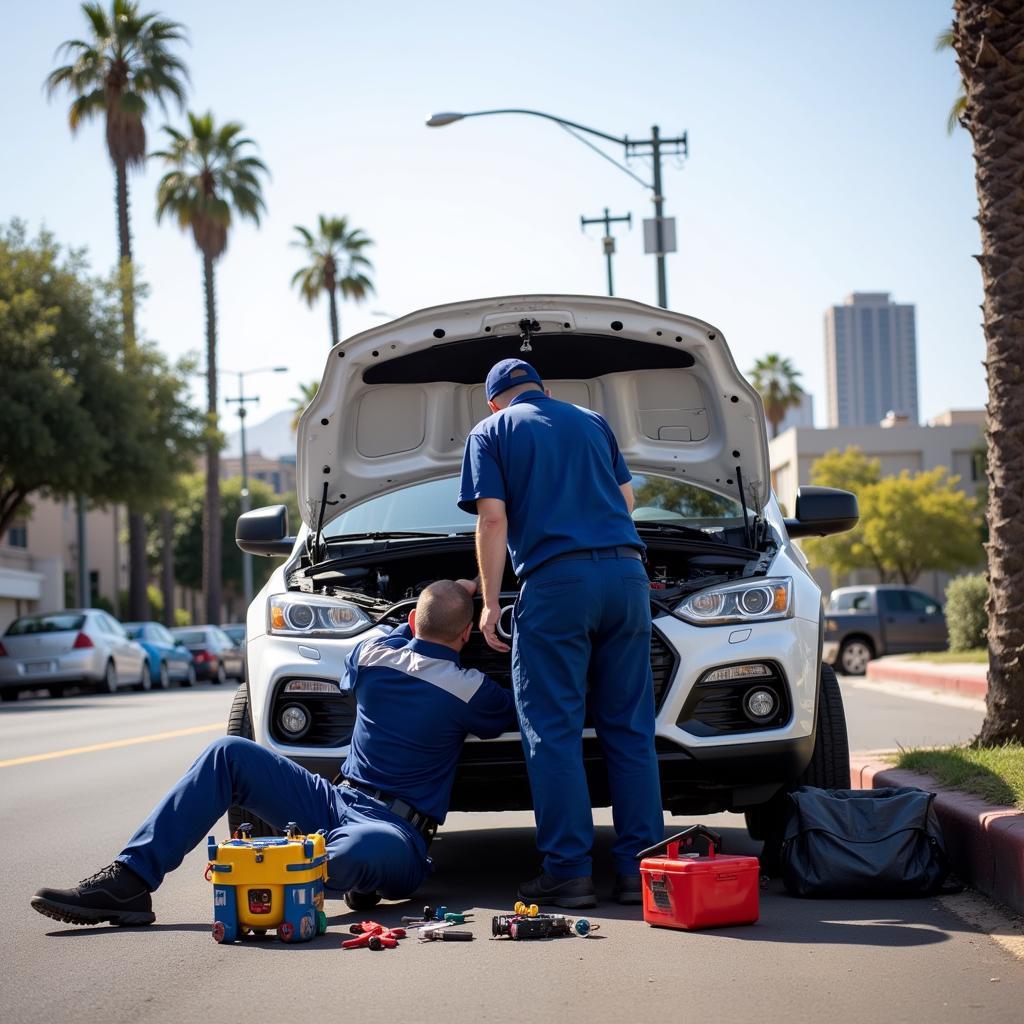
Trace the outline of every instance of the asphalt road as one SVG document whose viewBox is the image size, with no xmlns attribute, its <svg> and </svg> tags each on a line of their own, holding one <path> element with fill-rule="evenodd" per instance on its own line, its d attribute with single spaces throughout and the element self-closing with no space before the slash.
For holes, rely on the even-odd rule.
<svg viewBox="0 0 1024 1024">
<path fill-rule="evenodd" d="M 786 896 L 776 882 L 763 897 L 758 925 L 693 934 L 649 929 L 636 910 L 605 903 L 589 916 L 603 926 L 597 937 L 536 943 L 486 942 L 491 914 L 509 909 L 514 882 L 536 868 L 529 814 L 452 815 L 432 851 L 439 870 L 416 900 L 475 911 L 474 944 L 412 943 L 381 953 L 339 950 L 340 935 L 355 917 L 342 902 L 329 901 L 330 933 L 305 946 L 286 946 L 275 940 L 220 947 L 209 938 L 210 902 L 203 849 L 196 850 L 153 898 L 158 922 L 144 929 L 62 927 L 32 911 L 27 901 L 37 886 L 70 884 L 111 860 L 135 825 L 202 747 L 221 732 L 232 691 L 206 686 L 190 691 L 24 701 L 0 707 L 0 841 L 5 917 L 0 946 L 5 984 L 0 991 L 0 1019 L 11 1024 L 63 1021 L 148 1022 L 280 1017 L 332 1020 L 372 1015 L 376 1019 L 655 1021 L 678 1017 L 746 1022 L 961 1021 L 966 1017 L 1019 1024 L 1024 1003 L 1024 963 L 967 921 L 981 919 L 1014 937 L 1018 925 L 967 896 L 904 902 L 799 901 Z M 980 723 L 981 707 L 934 703 L 844 680 L 852 744 L 857 749 L 968 738 Z M 723 833 L 728 851 L 757 853 L 735 815 L 705 819 Z M 598 891 L 608 890 L 609 813 L 598 810 Z M 394 924 L 409 905 L 389 905 L 374 915 Z M 84 751 L 12 764 L 6 762 L 85 747 Z M 666 824 L 676 829 L 691 820 L 673 818 Z"/>
</svg>

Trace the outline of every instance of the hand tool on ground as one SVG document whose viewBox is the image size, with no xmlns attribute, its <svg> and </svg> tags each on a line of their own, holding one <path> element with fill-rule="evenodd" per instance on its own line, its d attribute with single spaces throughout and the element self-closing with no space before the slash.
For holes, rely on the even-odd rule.
<svg viewBox="0 0 1024 1024">
<path fill-rule="evenodd" d="M 509 915 L 497 915 L 492 918 L 492 937 L 507 937 L 516 940 L 557 937 L 571 935 L 587 937 L 601 927 L 584 918 L 574 919 L 563 915 L 539 914 L 532 915 L 513 914 Z"/>
<path fill-rule="evenodd" d="M 469 931 L 461 931 L 448 928 L 435 928 L 431 929 L 423 929 L 419 937 L 419 941 L 473 941 L 474 937 L 473 933 Z"/>
<path fill-rule="evenodd" d="M 406 937 L 406 930 L 402 928 L 386 928 L 377 922 L 365 921 L 357 925 L 351 925 L 349 931 L 355 937 L 342 941 L 341 945 L 343 949 L 366 948 L 376 951 L 386 948 L 393 948 L 397 947 L 399 939 Z"/>
</svg>

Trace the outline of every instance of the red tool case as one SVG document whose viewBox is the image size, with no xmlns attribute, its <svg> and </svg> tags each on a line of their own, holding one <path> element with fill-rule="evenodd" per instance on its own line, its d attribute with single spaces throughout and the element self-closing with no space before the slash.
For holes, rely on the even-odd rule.
<svg viewBox="0 0 1024 1024">
<path fill-rule="evenodd" d="M 643 885 L 643 919 L 652 926 L 692 930 L 721 926 L 756 923 L 759 916 L 759 861 L 755 856 L 721 855 L 721 837 L 703 826 L 696 825 L 638 854 Z M 698 835 L 708 841 L 707 856 L 680 855 L 680 849 L 689 849 Z M 664 856 L 650 856 L 664 850 Z"/>
</svg>

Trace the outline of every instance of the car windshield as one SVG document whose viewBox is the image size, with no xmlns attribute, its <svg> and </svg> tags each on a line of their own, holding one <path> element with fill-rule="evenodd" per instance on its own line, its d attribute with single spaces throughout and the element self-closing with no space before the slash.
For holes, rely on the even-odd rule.
<svg viewBox="0 0 1024 1024">
<path fill-rule="evenodd" d="M 355 534 L 417 532 L 445 534 L 473 532 L 477 518 L 462 511 L 457 506 L 460 478 L 449 477 L 424 483 L 418 483 L 391 493 L 373 498 L 343 513 L 324 528 L 324 537 L 329 540 Z M 657 475 L 634 474 L 632 482 L 635 496 L 634 520 L 639 524 L 676 522 L 697 527 L 721 527 L 742 521 L 742 510 L 738 501 L 712 492 L 695 484 Z"/>
<path fill-rule="evenodd" d="M 206 632 L 202 630 L 184 630 L 182 631 L 175 631 L 173 635 L 175 639 L 178 643 L 186 645 L 193 644 L 203 644 L 207 642 Z"/>
<path fill-rule="evenodd" d="M 81 630 L 85 620 L 84 615 L 74 614 L 53 614 L 20 618 L 11 624 L 8 628 L 5 635 L 11 636 Z"/>
<path fill-rule="evenodd" d="M 145 627 L 141 624 L 131 623 L 122 623 L 123 627 L 127 635 L 131 639 L 138 639 L 143 636 L 144 630 Z"/>
</svg>

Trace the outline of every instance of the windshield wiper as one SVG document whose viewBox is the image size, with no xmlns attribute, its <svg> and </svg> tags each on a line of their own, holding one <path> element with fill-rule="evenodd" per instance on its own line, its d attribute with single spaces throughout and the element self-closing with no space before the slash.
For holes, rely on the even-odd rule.
<svg viewBox="0 0 1024 1024">
<path fill-rule="evenodd" d="M 414 531 L 376 531 L 370 532 L 336 535 L 325 538 L 329 544 L 336 541 L 361 540 L 378 540 L 396 538 L 432 538 L 449 536 L 445 533 Z"/>
<path fill-rule="evenodd" d="M 633 524 L 639 529 L 654 529 L 682 534 L 709 543 L 723 543 L 702 530 L 669 520 L 664 521 L 654 520 L 642 520 Z"/>
<path fill-rule="evenodd" d="M 709 554 L 731 555 L 740 558 L 750 558 L 757 557 L 760 553 L 752 548 L 731 544 L 724 540 L 716 538 L 701 530 L 672 522 L 658 522 L 647 521 L 635 523 L 642 537 L 645 530 L 654 530 L 658 532 L 675 534 L 683 538 L 689 538 L 706 547 Z"/>
</svg>

